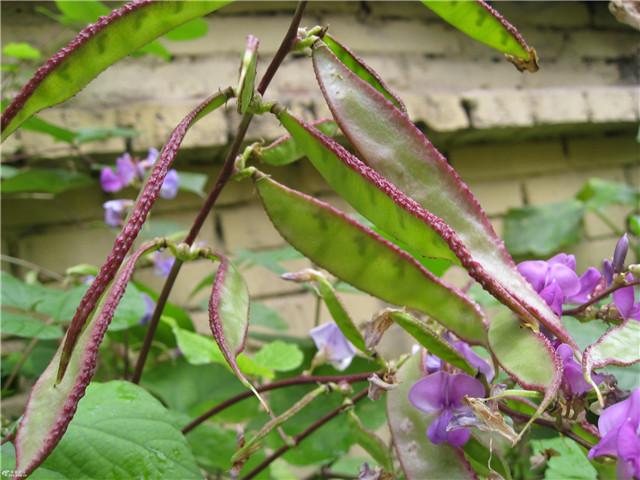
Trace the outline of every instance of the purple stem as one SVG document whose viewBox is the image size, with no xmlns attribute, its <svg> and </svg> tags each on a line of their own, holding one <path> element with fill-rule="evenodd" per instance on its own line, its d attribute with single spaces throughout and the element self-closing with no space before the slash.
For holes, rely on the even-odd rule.
<svg viewBox="0 0 640 480">
<path fill-rule="evenodd" d="M 562 314 L 565 315 L 575 316 L 580 314 L 590 306 L 609 296 L 611 294 L 619 289 L 627 287 L 632 286 L 640 285 L 640 280 L 636 280 L 629 282 L 625 282 L 619 285 L 613 285 L 603 291 L 599 294 L 595 296 L 585 303 L 571 309 L 563 310 Z"/>
</svg>

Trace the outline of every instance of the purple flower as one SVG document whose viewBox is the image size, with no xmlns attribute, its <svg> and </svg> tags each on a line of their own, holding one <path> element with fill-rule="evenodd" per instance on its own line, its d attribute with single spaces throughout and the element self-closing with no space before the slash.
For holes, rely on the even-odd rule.
<svg viewBox="0 0 640 480">
<path fill-rule="evenodd" d="M 140 319 L 138 323 L 141 325 L 146 325 L 150 320 L 155 308 L 156 303 L 147 293 L 141 293 L 145 306 L 145 310 L 143 315 Z"/>
<path fill-rule="evenodd" d="M 586 302 L 601 279 L 601 273 L 592 266 L 579 277 L 575 271 L 576 265 L 575 256 L 561 253 L 546 261 L 538 260 L 521 262 L 517 267 L 520 272 L 559 317 L 562 313 L 562 306 L 566 303 L 577 304 Z"/>
<path fill-rule="evenodd" d="M 635 290 L 634 286 L 628 286 L 619 289 L 613 292 L 613 301 L 620 315 L 625 319 L 631 319 L 640 320 L 640 301 L 635 304 Z M 633 281 L 634 279 L 633 275 L 629 273 L 625 278 L 628 281 Z"/>
<path fill-rule="evenodd" d="M 467 362 L 485 376 L 489 382 L 493 379 L 494 375 L 493 367 L 473 351 L 470 345 L 465 342 L 460 340 L 452 342 L 449 335 L 445 334 L 444 338 L 447 342 L 451 343 L 454 348 L 463 355 Z M 427 354 L 424 360 L 424 364 L 425 370 L 429 373 L 433 373 L 442 369 L 445 362 L 435 355 Z"/>
<path fill-rule="evenodd" d="M 172 269 L 175 259 L 170 253 L 166 252 L 162 252 L 156 251 L 151 254 L 151 258 L 154 264 L 154 274 L 160 277 L 167 277 Z"/>
<path fill-rule="evenodd" d="M 135 178 L 137 169 L 136 164 L 128 153 L 125 153 L 116 159 L 116 167 L 115 171 L 108 167 L 103 168 L 101 172 L 101 176 L 100 180 L 102 188 L 105 192 L 116 192 L 126 187 L 132 183 Z"/>
<path fill-rule="evenodd" d="M 176 198 L 180 182 L 178 172 L 174 169 L 170 169 L 167 173 L 162 185 L 160 192 L 160 197 L 167 199 L 171 199 Z"/>
<path fill-rule="evenodd" d="M 155 148 L 150 148 L 148 151 L 147 158 L 138 162 L 138 171 L 141 178 L 144 178 L 146 171 L 152 167 L 155 163 L 159 157 L 159 151 Z"/>
<path fill-rule="evenodd" d="M 623 479 L 640 478 L 640 388 L 636 388 L 627 399 L 611 406 L 604 410 L 598 419 L 598 427 L 601 437 L 600 442 L 591 449 L 588 455 L 590 459 L 598 456 L 607 455 L 618 457 L 618 477 Z"/>
<path fill-rule="evenodd" d="M 338 370 L 344 370 L 349 366 L 356 352 L 354 346 L 348 341 L 339 328 L 333 321 L 316 327 L 310 330 L 310 335 L 318 350 L 321 354 L 325 355 L 327 360 Z"/>
<path fill-rule="evenodd" d="M 484 397 L 484 388 L 479 381 L 464 373 L 453 374 L 441 371 L 424 377 L 414 384 L 409 392 L 409 400 L 414 407 L 424 412 L 437 415 L 427 430 L 427 435 L 433 444 L 440 444 L 446 442 L 453 446 L 458 447 L 463 445 L 469 440 L 471 433 L 470 429 L 462 427 L 452 428 L 448 425 L 455 415 L 458 416 L 462 414 L 473 416 L 472 409 L 463 403 L 465 396 L 477 398 Z"/>
<path fill-rule="evenodd" d="M 583 375 L 580 364 L 575 359 L 571 347 L 567 344 L 560 344 L 555 351 L 563 362 L 563 375 L 561 387 L 567 396 L 576 396 L 581 395 L 591 390 L 592 386 L 586 381 Z M 592 374 L 592 378 L 596 384 L 602 382 L 602 376 L 597 374 Z"/>
<path fill-rule="evenodd" d="M 120 227 L 123 223 L 128 209 L 132 207 L 134 203 L 132 200 L 121 199 L 119 200 L 112 200 L 108 201 L 103 204 L 104 214 L 104 220 L 106 224 L 112 227 Z"/>
</svg>

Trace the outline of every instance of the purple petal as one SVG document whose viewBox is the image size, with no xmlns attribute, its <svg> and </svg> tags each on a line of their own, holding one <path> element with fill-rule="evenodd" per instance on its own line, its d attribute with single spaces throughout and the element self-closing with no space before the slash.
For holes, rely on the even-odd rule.
<svg viewBox="0 0 640 480">
<path fill-rule="evenodd" d="M 116 159 L 116 172 L 121 181 L 124 187 L 131 184 L 134 179 L 136 175 L 136 166 L 128 152 L 124 154 Z"/>
<path fill-rule="evenodd" d="M 614 273 L 621 273 L 624 269 L 624 265 L 628 250 L 629 243 L 626 232 L 618 241 L 615 248 L 612 262 L 612 266 Z"/>
<path fill-rule="evenodd" d="M 408 396 L 411 403 L 418 409 L 427 413 L 431 413 L 439 411 L 443 409 L 447 406 L 447 394 L 449 383 L 450 374 L 446 372 L 440 371 L 426 376 L 415 383 L 411 388 Z"/>
<path fill-rule="evenodd" d="M 593 292 L 602 279 L 601 273 L 594 267 L 589 267 L 579 279 L 580 287 L 579 291 L 574 295 L 569 296 L 564 300 L 568 303 L 580 304 L 587 302 L 590 298 Z"/>
<path fill-rule="evenodd" d="M 494 372 L 493 367 L 473 351 L 473 350 L 466 342 L 460 341 L 456 341 L 453 345 L 467 360 L 470 364 L 486 377 L 487 381 L 491 382 L 494 376 Z"/>
<path fill-rule="evenodd" d="M 448 428 L 454 415 L 452 411 L 447 409 L 442 411 L 432 422 L 427 431 L 427 435 L 431 442 L 435 444 L 449 443 L 451 445 L 455 447 L 459 447 L 467 443 L 470 437 L 471 433 L 470 429 L 466 428 L 457 428 L 449 431 Z"/>
<path fill-rule="evenodd" d="M 441 370 L 443 365 L 443 361 L 438 357 L 434 355 L 426 354 L 424 360 L 424 365 L 425 371 L 429 374 Z"/>
<path fill-rule="evenodd" d="M 447 406 L 458 408 L 465 406 L 463 402 L 465 396 L 476 398 L 483 398 L 485 395 L 485 389 L 480 381 L 464 373 L 460 373 L 451 376 L 448 387 L 448 391 Z"/>
<path fill-rule="evenodd" d="M 563 253 L 559 253 L 553 257 L 548 260 L 548 264 L 551 266 L 556 265 L 562 265 L 566 267 L 575 272 L 576 268 L 576 259 L 574 255 L 570 254 Z"/>
<path fill-rule="evenodd" d="M 161 188 L 160 197 L 167 199 L 174 199 L 177 195 L 179 184 L 179 177 L 178 173 L 174 168 L 168 171 Z"/>
<path fill-rule="evenodd" d="M 563 264 L 556 263 L 550 265 L 548 276 L 549 281 L 555 280 L 562 291 L 564 296 L 570 296 L 578 293 L 580 289 L 580 282 L 578 276 L 575 271 Z"/>
<path fill-rule="evenodd" d="M 624 319 L 630 318 L 632 311 L 634 308 L 634 289 L 633 285 L 628 287 L 620 288 L 613 293 L 613 300 L 615 305 L 617 309 L 621 315 Z"/>
<path fill-rule="evenodd" d="M 100 179 L 101 188 L 106 192 L 116 192 L 124 188 L 124 184 L 122 182 L 120 178 L 111 168 L 106 167 L 101 170 Z"/>
<path fill-rule="evenodd" d="M 611 285 L 611 284 L 613 280 L 613 268 L 611 263 L 612 262 L 606 259 L 604 260 L 603 261 L 603 269 L 602 267 L 604 278 L 605 276 L 607 286 Z"/>
<path fill-rule="evenodd" d="M 539 292 L 540 295 L 551 308 L 558 316 L 561 316 L 564 294 L 562 290 L 555 280 L 552 280 L 544 289 Z"/>
<path fill-rule="evenodd" d="M 354 346 L 349 342 L 335 323 L 331 322 L 314 328 L 310 331 L 310 335 L 319 351 L 323 352 L 336 369 L 343 370 L 349 366 L 356 352 Z"/>
<path fill-rule="evenodd" d="M 549 268 L 547 262 L 540 260 L 535 260 L 533 261 L 527 261 L 520 263 L 517 267 L 519 271 L 538 293 L 544 288 Z"/>
<path fill-rule="evenodd" d="M 567 344 L 561 344 L 556 351 L 563 363 L 563 373 L 562 386 L 565 392 L 572 396 L 580 395 L 592 389 L 591 385 L 585 380 L 580 366 L 574 358 L 572 348 Z"/>
<path fill-rule="evenodd" d="M 640 436 L 638 431 L 638 427 L 628 420 L 621 427 L 618 433 L 617 446 L 618 466 L 623 472 L 623 478 L 631 478 L 640 476 Z"/>
<path fill-rule="evenodd" d="M 600 442 L 590 449 L 588 456 L 591 459 L 599 456 L 608 455 L 615 456 L 617 453 L 617 446 L 618 430 L 620 429 L 615 429 L 602 436 Z"/>
<path fill-rule="evenodd" d="M 175 259 L 172 255 L 164 253 L 158 252 L 154 252 L 151 256 L 152 260 L 154 264 L 154 274 L 160 277 L 167 277 L 172 269 Z"/>
<path fill-rule="evenodd" d="M 634 390 L 628 398 L 605 409 L 600 416 L 598 422 L 598 428 L 601 435 L 605 435 L 612 430 L 616 429 L 628 420 L 636 425 L 640 425 L 640 387 Z"/>
<path fill-rule="evenodd" d="M 146 293 L 142 293 L 142 297 L 145 305 L 145 311 L 143 315 L 140 319 L 138 323 L 141 325 L 146 325 L 150 320 L 156 305 L 155 301 Z"/>
<path fill-rule="evenodd" d="M 129 200 L 111 200 L 103 203 L 104 215 L 104 220 L 106 224 L 112 227 L 118 227 L 122 225 L 127 209 L 133 205 L 133 201 Z"/>
</svg>

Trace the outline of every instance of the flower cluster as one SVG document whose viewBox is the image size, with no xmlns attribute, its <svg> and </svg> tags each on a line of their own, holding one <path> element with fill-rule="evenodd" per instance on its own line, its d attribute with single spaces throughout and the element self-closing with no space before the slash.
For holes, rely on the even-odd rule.
<svg viewBox="0 0 640 480">
<path fill-rule="evenodd" d="M 618 478 L 625 479 L 640 478 L 640 388 L 636 388 L 627 399 L 605 409 L 601 414 L 598 420 L 598 427 L 601 437 L 600 442 L 589 451 L 589 458 L 607 455 L 618 457 Z"/>
<path fill-rule="evenodd" d="M 155 163 L 160 155 L 157 149 L 150 148 L 146 159 L 139 159 L 132 157 L 129 153 L 125 153 L 116 159 L 115 169 L 106 167 L 101 170 L 100 181 L 103 191 L 110 193 L 118 192 L 129 186 L 139 184 L 143 181 L 149 170 Z M 120 199 L 107 201 L 103 205 L 105 213 L 105 223 L 112 227 L 121 227 L 127 214 L 133 204 L 131 200 Z M 171 169 L 167 173 L 160 191 L 160 197 L 167 199 L 172 199 L 176 197 L 180 182 L 178 173 L 175 169 Z"/>
</svg>

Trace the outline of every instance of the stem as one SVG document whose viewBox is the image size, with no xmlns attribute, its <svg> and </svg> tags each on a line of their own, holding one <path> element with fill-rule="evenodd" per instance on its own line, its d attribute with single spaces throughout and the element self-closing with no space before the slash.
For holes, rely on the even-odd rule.
<svg viewBox="0 0 640 480">
<path fill-rule="evenodd" d="M 570 430 L 558 427 L 554 422 L 540 418 L 536 418 L 533 423 L 552 429 L 572 439 L 587 449 L 590 449 L 594 446 Z M 529 415 L 519 412 L 499 403 L 498 405 L 500 410 L 512 417 L 518 418 L 522 420 L 528 420 L 531 418 Z"/>
<path fill-rule="evenodd" d="M 210 192 L 197 215 L 191 228 L 184 242 L 192 245 L 206 219 L 217 200 L 222 190 L 232 175 L 236 158 L 240 151 L 241 146 L 253 116 L 252 114 L 248 113 L 243 116 L 236 133 L 235 137 L 213 188 Z M 165 282 L 151 318 L 149 324 L 132 379 L 133 383 L 139 384 L 152 341 L 167 300 L 183 263 L 176 260 Z M 288 30 L 279 48 L 268 67 L 257 89 L 260 94 L 264 94 L 274 75 L 289 51 L 296 37 L 297 31 L 307 2 L 302 0 L 298 4 Z"/>
<path fill-rule="evenodd" d="M 330 412 L 312 424 L 301 433 L 293 438 L 291 445 L 284 445 L 279 448 L 245 476 L 241 480 L 249 480 L 255 477 L 274 461 L 292 448 L 296 446 L 306 438 L 338 415 L 358 402 L 367 396 L 368 389 L 365 388 L 351 398 L 350 402 L 344 404 Z"/>
<path fill-rule="evenodd" d="M 575 316 L 580 314 L 590 306 L 609 296 L 611 294 L 619 289 L 636 285 L 640 285 L 640 280 L 636 280 L 629 282 L 625 282 L 621 284 L 611 286 L 603 291 L 602 292 L 583 304 L 571 309 L 563 310 L 562 314 L 565 315 Z"/>
<path fill-rule="evenodd" d="M 36 270 L 41 273 L 45 274 L 49 277 L 54 280 L 62 281 L 66 278 L 58 273 L 36 264 L 23 259 L 18 258 L 2 254 L 0 257 L 1 261 L 13 264 L 34 270 Z"/>
<path fill-rule="evenodd" d="M 292 386 L 315 383 L 354 383 L 364 381 L 375 372 L 366 372 L 360 374 L 329 376 L 312 376 L 304 375 L 290 378 L 266 384 L 256 387 L 256 390 L 260 393 L 281 388 Z M 186 434 L 211 417 L 232 406 L 240 401 L 253 396 L 253 392 L 245 391 L 218 404 L 194 420 L 182 429 L 182 433 Z"/>
</svg>

